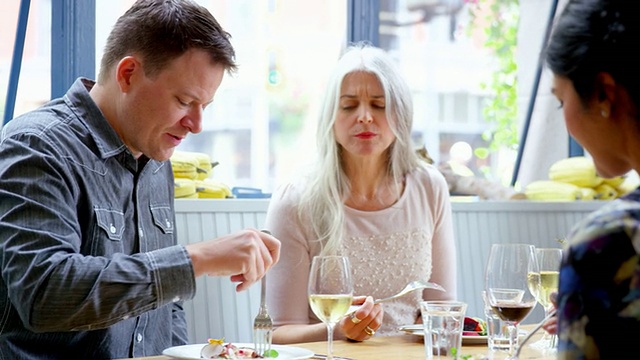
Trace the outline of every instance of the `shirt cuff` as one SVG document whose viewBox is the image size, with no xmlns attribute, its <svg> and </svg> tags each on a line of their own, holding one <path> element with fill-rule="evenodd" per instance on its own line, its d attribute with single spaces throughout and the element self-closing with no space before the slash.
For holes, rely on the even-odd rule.
<svg viewBox="0 0 640 360">
<path fill-rule="evenodd" d="M 195 296 L 196 290 L 195 275 L 191 261 L 185 248 L 181 245 L 178 245 L 152 251 L 147 253 L 155 275 L 155 283 L 157 291 L 159 304 L 163 305 L 172 302 L 188 300 Z"/>
</svg>

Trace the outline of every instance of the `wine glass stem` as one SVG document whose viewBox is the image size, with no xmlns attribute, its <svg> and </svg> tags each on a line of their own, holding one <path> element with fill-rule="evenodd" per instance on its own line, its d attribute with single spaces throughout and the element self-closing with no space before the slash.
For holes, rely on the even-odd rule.
<svg viewBox="0 0 640 360">
<path fill-rule="evenodd" d="M 517 324 L 509 323 L 508 322 L 507 328 L 508 326 L 509 338 L 509 359 L 513 359 L 513 358 L 515 347 L 517 340 L 517 336 L 518 328 Z"/>
<path fill-rule="evenodd" d="M 327 360 L 333 360 L 333 332 L 334 324 L 330 323 L 327 323 Z"/>
<path fill-rule="evenodd" d="M 545 333 L 544 337 L 548 339 L 548 347 L 551 349 L 555 348 L 557 344 L 557 335 L 555 334 L 550 334 L 546 332 Z M 549 316 L 549 315 L 554 309 L 553 305 L 549 306 L 550 307 L 545 308 L 545 317 Z"/>
</svg>

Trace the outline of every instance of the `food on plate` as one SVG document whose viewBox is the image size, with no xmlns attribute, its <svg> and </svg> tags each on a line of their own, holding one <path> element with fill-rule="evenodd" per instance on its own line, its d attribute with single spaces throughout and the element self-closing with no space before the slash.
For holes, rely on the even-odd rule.
<svg viewBox="0 0 640 360">
<path fill-rule="evenodd" d="M 249 347 L 239 347 L 231 343 L 224 343 L 224 339 L 208 339 L 208 343 L 201 350 L 200 357 L 207 359 L 239 359 L 270 358 L 274 358 L 278 357 L 278 351 L 271 349 L 266 356 L 262 356 L 256 353 L 254 349 Z"/>
<path fill-rule="evenodd" d="M 487 336 L 487 328 L 486 321 L 482 319 L 475 317 L 465 317 L 464 321 L 463 332 L 463 336 Z"/>
</svg>

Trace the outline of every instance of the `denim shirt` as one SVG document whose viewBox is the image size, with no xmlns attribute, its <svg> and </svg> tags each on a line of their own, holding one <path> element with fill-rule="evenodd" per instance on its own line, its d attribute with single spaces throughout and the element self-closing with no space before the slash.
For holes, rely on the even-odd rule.
<svg viewBox="0 0 640 360">
<path fill-rule="evenodd" d="M 53 101 L 34 111 L 14 119 L 3 128 L 0 140 L 0 346 L 0 359 L 104 359 L 158 355 L 164 348 L 187 343 L 187 333 L 182 301 L 194 297 L 195 285 L 193 268 L 186 250 L 176 242 L 175 217 L 173 202 L 173 177 L 170 164 L 145 158 L 135 159 L 90 97 L 88 91 L 95 83 L 86 79 L 78 79 L 64 97 Z"/>
</svg>

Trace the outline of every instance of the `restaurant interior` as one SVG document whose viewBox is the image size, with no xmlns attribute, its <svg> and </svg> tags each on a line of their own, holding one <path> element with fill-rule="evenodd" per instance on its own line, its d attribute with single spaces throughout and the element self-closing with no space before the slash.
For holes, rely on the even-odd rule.
<svg viewBox="0 0 640 360">
<path fill-rule="evenodd" d="M 485 286 L 485 270 L 492 244 L 526 243 L 541 248 L 561 248 L 563 239 L 579 220 L 640 184 L 636 173 L 629 173 L 615 186 L 576 192 L 552 184 L 583 170 L 582 165 L 561 163 L 564 159 L 579 158 L 592 167 L 589 156 L 568 134 L 550 88 L 551 75 L 539 56 L 554 19 L 565 0 L 496 0 L 497 6 L 483 5 L 483 0 L 337 0 L 317 1 L 275 0 L 197 0 L 211 11 L 232 36 L 239 66 L 237 74 L 224 79 L 213 106 L 205 110 L 202 133 L 190 137 L 176 150 L 207 155 L 213 165 L 207 174 L 223 191 L 213 196 L 175 196 L 177 243 L 188 244 L 247 228 L 263 228 L 271 194 L 278 185 L 304 168 L 313 157 L 315 123 L 325 82 L 331 67 L 348 44 L 364 41 L 388 51 L 411 86 L 415 112 L 412 138 L 416 149 L 443 172 L 450 188 L 456 246 L 458 299 L 467 303 L 467 317 L 484 317 L 484 305 L 481 294 Z M 15 117 L 62 95 L 77 77 L 95 78 L 107 34 L 117 18 L 132 4 L 134 0 L 12 0 L 0 2 L 0 115 L 5 125 Z M 190 343 L 201 344 L 212 338 L 224 338 L 243 343 L 253 343 L 253 323 L 260 305 L 260 283 L 241 293 L 227 277 L 198 277 L 196 297 L 184 303 Z M 383 358 L 384 338 L 368 344 L 335 343 L 334 355 L 362 359 Z M 407 345 L 389 357 L 407 359 L 423 352 L 421 335 L 407 334 L 398 341 Z M 530 329 L 546 315 L 540 305 L 521 323 Z M 462 346 L 465 353 L 473 355 L 485 353 L 486 344 Z M 325 353 L 324 344 L 308 345 L 314 354 Z M 390 279 L 400 290 L 410 279 Z M 537 353 L 528 358 L 548 358 Z M 162 355 L 147 359 L 170 359 Z"/>
</svg>

